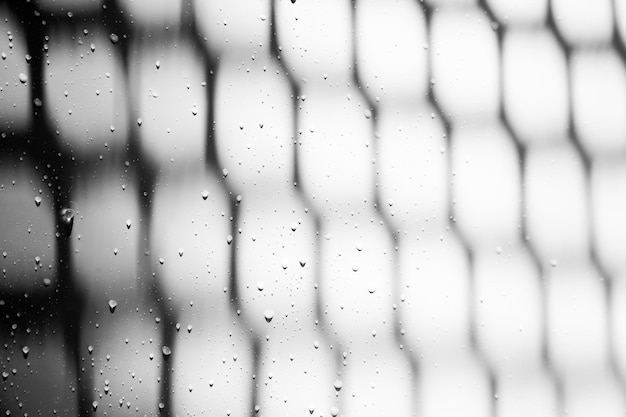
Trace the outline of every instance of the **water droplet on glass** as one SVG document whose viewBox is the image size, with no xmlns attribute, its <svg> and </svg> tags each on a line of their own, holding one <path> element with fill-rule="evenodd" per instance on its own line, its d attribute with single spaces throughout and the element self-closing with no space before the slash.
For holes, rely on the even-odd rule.
<svg viewBox="0 0 626 417">
<path fill-rule="evenodd" d="M 366 109 L 364 112 L 365 117 L 366 119 L 370 119 L 372 117 L 372 113 L 370 109 Z"/>
<path fill-rule="evenodd" d="M 332 406 L 330 410 L 331 415 L 332 417 L 336 417 L 339 413 L 339 409 L 335 406 Z"/>
<path fill-rule="evenodd" d="M 159 410 L 163 410 L 165 408 L 165 404 L 163 402 L 159 402 L 158 406 Z"/>
<path fill-rule="evenodd" d="M 230 245 L 231 244 L 233 239 L 232 235 L 228 235 L 226 241 L 227 239 L 227 243 Z"/>
<path fill-rule="evenodd" d="M 312 405 L 310 405 L 308 410 L 310 414 L 313 414 L 315 410 L 314 406 Z"/>
<path fill-rule="evenodd" d="M 556 259 L 552 259 L 550 262 L 550 263 L 552 267 L 556 267 L 558 265 L 558 261 Z"/>
<path fill-rule="evenodd" d="M 24 358 L 27 358 L 30 350 L 28 346 L 24 346 L 22 349 L 22 351 Z"/>
<path fill-rule="evenodd" d="M 264 283 L 262 282 L 258 282 L 257 284 L 257 288 L 259 291 L 263 291 L 264 289 Z"/>
<path fill-rule="evenodd" d="M 114 255 L 117 255 L 118 251 L 117 247 L 116 249 L 115 247 L 113 250 Z"/>
<path fill-rule="evenodd" d="M 272 310 L 268 309 L 264 311 L 264 317 L 267 323 L 269 323 L 272 321 L 274 314 L 274 313 Z"/>
<path fill-rule="evenodd" d="M 97 401 L 93 401 L 92 406 L 92 407 L 95 412 L 98 406 L 98 402 Z"/>
<path fill-rule="evenodd" d="M 336 391 L 340 391 L 341 390 L 343 385 L 341 380 L 337 379 L 334 383 L 334 387 Z"/>
<path fill-rule="evenodd" d="M 372 284 L 370 284 L 370 286 L 368 287 L 368 291 L 371 295 L 372 294 L 376 291 L 376 287 Z"/>
<path fill-rule="evenodd" d="M 51 285 L 51 280 L 48 278 L 44 278 L 43 281 L 44 286 L 47 287 Z"/>
<path fill-rule="evenodd" d="M 108 303 L 109 309 L 111 313 L 115 313 L 114 312 L 117 306 L 117 302 L 114 300 L 112 299 L 108 301 Z"/>
<path fill-rule="evenodd" d="M 36 97 L 33 101 L 36 107 L 41 107 L 42 105 L 43 104 L 41 99 L 37 98 Z"/>
<path fill-rule="evenodd" d="M 94 52 L 95 50 L 95 44 L 91 43 L 90 46 L 91 51 Z"/>
<path fill-rule="evenodd" d="M 314 348 L 317 349 L 318 349 L 320 345 L 319 341 L 315 340 L 313 344 Z"/>
<path fill-rule="evenodd" d="M 282 269 L 286 270 L 288 267 L 288 261 L 285 259 L 283 259 L 281 263 L 281 265 Z"/>
<path fill-rule="evenodd" d="M 191 111 L 194 116 L 197 115 L 198 111 L 196 107 L 194 107 L 196 106 L 192 107 Z"/>
<path fill-rule="evenodd" d="M 87 349 L 89 354 L 92 354 L 94 349 L 92 345 L 89 345 Z"/>
<path fill-rule="evenodd" d="M 208 190 L 203 190 L 205 191 L 202 191 L 201 195 L 203 200 L 206 200 L 208 198 L 209 194 Z"/>
<path fill-rule="evenodd" d="M 9 375 L 9 373 L 5 371 L 6 372 L 2 372 L 2 376 L 3 380 L 4 380 L 8 379 Z"/>
<path fill-rule="evenodd" d="M 42 201 L 41 197 L 37 196 L 34 199 L 36 206 L 39 207 Z"/>
<path fill-rule="evenodd" d="M 362 251 L 364 247 L 362 242 L 358 241 L 355 246 L 356 246 L 356 250 L 360 252 L 361 251 Z"/>
<path fill-rule="evenodd" d="M 299 261 L 300 266 L 303 267 L 306 265 L 306 260 L 303 258 L 302 257 Z"/>
<path fill-rule="evenodd" d="M 181 258 L 183 255 L 183 248 L 179 248 L 178 253 Z"/>
<path fill-rule="evenodd" d="M 18 76 L 19 80 L 22 84 L 25 84 L 28 80 L 28 76 L 26 74 L 22 73 L 21 72 Z"/>
<path fill-rule="evenodd" d="M 70 235 L 72 230 L 74 219 L 74 210 L 71 208 L 66 208 L 61 211 L 61 217 L 63 224 L 64 224 L 67 235 Z"/>
<path fill-rule="evenodd" d="M 110 41 L 114 44 L 116 44 L 119 40 L 119 36 L 117 34 L 113 33 L 111 33 L 110 36 Z"/>
<path fill-rule="evenodd" d="M 126 224 L 127 229 L 131 229 L 130 228 L 132 224 L 131 220 L 129 219 L 127 219 Z"/>
<path fill-rule="evenodd" d="M 160 257 L 159 260 L 159 262 L 161 265 L 164 264 L 165 260 L 164 258 Z"/>
<path fill-rule="evenodd" d="M 156 68 L 159 69 L 161 65 L 160 59 L 159 61 L 158 59 L 155 63 Z"/>
<path fill-rule="evenodd" d="M 228 171 L 228 170 L 224 168 L 222 171 L 223 177 L 225 178 L 227 177 L 229 172 Z"/>
<path fill-rule="evenodd" d="M 171 349 L 167 346 L 163 346 L 162 348 L 162 352 L 163 356 L 167 359 L 172 353 Z"/>
<path fill-rule="evenodd" d="M 188 325 L 187 328 L 188 333 L 191 333 L 192 329 L 192 325 Z"/>
<path fill-rule="evenodd" d="M 142 124 L 142 119 L 140 118 L 138 118 L 137 121 L 138 126 L 141 126 Z"/>
</svg>

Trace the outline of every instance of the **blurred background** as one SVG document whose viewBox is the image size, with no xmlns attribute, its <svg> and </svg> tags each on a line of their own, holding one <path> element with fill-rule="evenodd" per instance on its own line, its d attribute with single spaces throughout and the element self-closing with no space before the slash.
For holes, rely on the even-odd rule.
<svg viewBox="0 0 626 417">
<path fill-rule="evenodd" d="M 626 0 L 5 0 L 0 2 L 0 411 L 7 416 L 61 415 L 242 416 L 624 416 L 626 403 Z"/>
</svg>

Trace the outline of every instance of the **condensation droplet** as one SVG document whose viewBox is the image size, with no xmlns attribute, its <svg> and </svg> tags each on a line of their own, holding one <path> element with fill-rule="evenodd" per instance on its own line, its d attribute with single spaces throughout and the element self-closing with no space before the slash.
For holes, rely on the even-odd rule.
<svg viewBox="0 0 626 417">
<path fill-rule="evenodd" d="M 34 199 L 36 206 L 39 207 L 42 201 L 41 197 L 37 196 Z"/>
<path fill-rule="evenodd" d="M 180 257 L 182 257 L 184 252 L 183 249 L 184 248 L 179 248 L 178 253 Z"/>
<path fill-rule="evenodd" d="M 208 190 L 204 190 L 201 192 L 201 196 L 203 200 L 206 200 L 208 198 L 209 194 Z"/>
<path fill-rule="evenodd" d="M 51 280 L 48 278 L 44 278 L 43 281 L 43 283 L 45 287 L 49 287 L 51 284 Z"/>
<path fill-rule="evenodd" d="M 110 41 L 114 44 L 118 43 L 119 39 L 119 36 L 117 34 L 113 33 L 111 33 L 110 36 Z"/>
<path fill-rule="evenodd" d="M 26 358 L 27 358 L 30 350 L 28 346 L 24 346 L 22 349 L 23 357 Z"/>
<path fill-rule="evenodd" d="M 264 289 L 264 283 L 262 282 L 258 282 L 257 284 L 257 288 L 259 291 L 263 291 Z"/>
<path fill-rule="evenodd" d="M 132 224 L 132 223 L 130 219 L 127 219 L 126 224 L 127 229 L 130 229 Z"/>
<path fill-rule="evenodd" d="M 21 72 L 18 76 L 19 80 L 22 84 L 25 84 L 28 80 L 28 76 L 26 74 L 22 73 Z"/>
<path fill-rule="evenodd" d="M 114 312 L 117 306 L 117 302 L 114 300 L 112 299 L 108 301 L 108 303 L 109 309 L 111 313 L 115 313 Z"/>
<path fill-rule="evenodd" d="M 232 235 L 228 235 L 226 241 L 227 239 L 227 244 L 231 245 L 229 244 L 231 244 L 233 239 Z"/>
<path fill-rule="evenodd" d="M 156 68 L 159 69 L 161 65 L 160 59 L 159 61 L 158 59 L 155 63 Z"/>
<path fill-rule="evenodd" d="M 267 323 L 269 323 L 272 321 L 274 314 L 274 313 L 272 310 L 268 309 L 264 311 L 264 317 Z"/>
<path fill-rule="evenodd" d="M 92 406 L 93 410 L 96 411 L 98 406 L 98 402 L 97 401 L 93 401 Z"/>
</svg>

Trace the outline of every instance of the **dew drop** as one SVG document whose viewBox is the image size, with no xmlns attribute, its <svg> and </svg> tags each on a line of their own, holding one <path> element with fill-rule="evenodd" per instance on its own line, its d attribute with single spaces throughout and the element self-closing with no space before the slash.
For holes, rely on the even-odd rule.
<svg viewBox="0 0 626 417">
<path fill-rule="evenodd" d="M 22 352 L 25 359 L 27 358 L 30 350 L 28 346 L 24 346 L 22 349 Z"/>
<path fill-rule="evenodd" d="M 226 241 L 227 239 L 227 244 L 231 245 L 229 244 L 231 244 L 233 239 L 232 235 L 228 235 Z"/>
<path fill-rule="evenodd" d="M 208 190 L 203 190 L 201 193 L 202 199 L 205 200 L 208 198 L 209 194 Z"/>
<path fill-rule="evenodd" d="M 182 257 L 184 252 L 183 253 L 183 248 L 179 248 L 178 253 L 180 257 Z"/>
<path fill-rule="evenodd" d="M 93 410 L 96 411 L 98 406 L 98 402 L 97 401 L 93 401 L 92 406 Z"/>
<path fill-rule="evenodd" d="M 6 372 L 2 372 L 2 376 L 3 380 L 4 380 L 8 379 L 9 375 L 9 373 L 5 371 Z"/>
<path fill-rule="evenodd" d="M 36 206 L 39 207 L 42 201 L 41 197 L 37 196 L 34 199 Z"/>
<path fill-rule="evenodd" d="M 160 59 L 159 61 L 158 59 L 155 63 L 156 69 L 159 69 L 161 65 Z"/>
<path fill-rule="evenodd" d="M 130 219 L 127 219 L 126 224 L 127 229 L 130 229 L 132 224 L 132 223 Z"/>
<path fill-rule="evenodd" d="M 114 300 L 112 299 L 108 301 L 108 303 L 109 309 L 111 313 L 114 313 L 117 306 L 117 302 Z"/>
<path fill-rule="evenodd" d="M 306 265 L 306 259 L 302 258 L 299 261 L 300 266 L 303 267 Z"/>
<path fill-rule="evenodd" d="M 117 34 L 113 33 L 111 33 L 110 36 L 110 41 L 114 44 L 118 43 L 119 39 L 119 36 Z"/>
<path fill-rule="evenodd" d="M 264 289 L 264 283 L 260 281 L 260 282 L 257 283 L 257 288 L 259 291 L 263 291 Z"/>
<path fill-rule="evenodd" d="M 268 309 L 264 311 L 264 317 L 267 323 L 269 323 L 272 321 L 274 314 L 274 313 L 272 310 Z"/>
<path fill-rule="evenodd" d="M 43 281 L 43 283 L 45 287 L 49 287 L 51 284 L 51 280 L 48 278 L 44 278 Z"/>
<path fill-rule="evenodd" d="M 191 333 L 192 329 L 192 325 L 188 325 L 187 328 L 188 333 Z"/>
<path fill-rule="evenodd" d="M 28 76 L 26 74 L 22 73 L 21 72 L 18 76 L 19 80 L 22 84 L 25 84 L 28 80 Z"/>
<path fill-rule="evenodd" d="M 91 43 L 90 46 L 91 51 L 94 52 L 95 50 L 95 44 Z"/>
</svg>

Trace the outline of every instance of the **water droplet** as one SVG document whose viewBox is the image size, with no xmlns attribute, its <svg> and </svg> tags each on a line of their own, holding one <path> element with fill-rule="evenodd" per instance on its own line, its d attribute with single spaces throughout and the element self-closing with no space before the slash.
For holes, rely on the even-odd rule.
<svg viewBox="0 0 626 417">
<path fill-rule="evenodd" d="M 183 248 L 179 248 L 178 253 L 181 258 L 183 255 Z"/>
<path fill-rule="evenodd" d="M 164 258 L 160 257 L 159 260 L 159 262 L 161 265 L 164 264 L 165 260 Z"/>
<path fill-rule="evenodd" d="M 352 271 L 355 272 L 359 271 L 358 270 L 358 266 L 357 265 L 353 265 L 352 267 Z"/>
<path fill-rule="evenodd" d="M 142 119 L 140 118 L 138 118 L 137 121 L 138 126 L 141 126 L 142 124 Z"/>
<path fill-rule="evenodd" d="M 295 4 L 296 0 L 291 0 L 292 4 Z"/>
<path fill-rule="evenodd" d="M 364 112 L 364 115 L 366 119 L 370 119 L 372 117 L 372 113 L 370 109 L 366 109 Z"/>
<path fill-rule="evenodd" d="M 132 223 L 130 219 L 127 219 L 126 224 L 127 229 L 130 229 L 132 224 Z"/>
<path fill-rule="evenodd" d="M 8 379 L 9 375 L 9 373 L 5 371 L 6 372 L 2 372 L 2 376 L 3 380 L 4 380 Z"/>
<path fill-rule="evenodd" d="M 23 357 L 26 358 L 27 358 L 30 350 L 28 346 L 24 346 L 22 349 Z"/>
<path fill-rule="evenodd" d="M 158 406 L 159 410 L 163 410 L 165 408 L 165 404 L 163 402 L 159 402 Z"/>
<path fill-rule="evenodd" d="M 91 355 L 92 354 L 94 349 L 92 345 L 89 345 L 87 349 L 89 354 Z"/>
<path fill-rule="evenodd" d="M 553 258 L 550 262 L 550 263 L 553 268 L 557 266 L 558 264 L 558 260 L 554 259 Z"/>
<path fill-rule="evenodd" d="M 312 405 L 310 405 L 308 410 L 310 414 L 313 414 L 315 410 L 314 406 Z"/>
<path fill-rule="evenodd" d="M 112 299 L 108 301 L 108 303 L 109 309 L 111 313 L 114 313 L 117 306 L 117 302 L 114 300 Z"/>
<path fill-rule="evenodd" d="M 196 107 L 194 107 L 196 106 L 192 107 L 191 111 L 194 116 L 197 115 L 198 111 Z"/>
<path fill-rule="evenodd" d="M 158 59 L 155 63 L 156 68 L 159 69 L 161 65 L 160 59 L 159 61 Z"/>
<path fill-rule="evenodd" d="M 267 323 L 269 323 L 272 321 L 274 314 L 274 313 L 272 310 L 268 309 L 264 311 L 264 317 Z"/>
<path fill-rule="evenodd" d="M 208 190 L 203 190 L 201 193 L 202 199 L 205 200 L 208 198 L 209 194 Z"/>
<path fill-rule="evenodd" d="M 229 172 L 228 171 L 225 167 L 222 171 L 223 177 L 225 178 L 227 177 Z"/>
<path fill-rule="evenodd" d="M 257 283 L 257 288 L 259 291 L 263 291 L 264 289 L 264 283 L 260 281 L 260 282 Z"/>
<path fill-rule="evenodd" d="M 371 295 L 372 294 L 376 291 L 376 287 L 372 284 L 370 284 L 370 286 L 368 287 L 368 291 Z"/>
<path fill-rule="evenodd" d="M 193 386 L 191 385 L 190 384 L 188 388 L 189 392 L 192 392 L 193 390 Z"/>
<path fill-rule="evenodd" d="M 331 415 L 332 417 L 336 417 L 339 413 L 339 409 L 335 406 L 332 406 L 330 410 Z"/>
<path fill-rule="evenodd" d="M 71 208 L 66 208 L 61 211 L 61 218 L 66 230 L 67 235 L 70 235 L 72 230 L 74 219 L 74 210 Z"/>
<path fill-rule="evenodd" d="M 91 43 L 90 46 L 91 51 L 94 52 L 95 50 L 95 44 Z"/>
<path fill-rule="evenodd" d="M 45 287 L 49 287 L 51 284 L 51 280 L 48 278 L 44 278 L 43 281 L 43 283 Z"/>
<path fill-rule="evenodd" d="M 227 239 L 227 244 L 231 245 L 229 244 L 231 244 L 233 239 L 232 235 L 228 235 L 226 241 Z"/>
<path fill-rule="evenodd" d="M 25 84 L 28 80 L 28 76 L 26 74 L 22 73 L 21 72 L 18 76 L 19 80 L 22 84 Z"/>
<path fill-rule="evenodd" d="M 320 345 L 319 341 L 315 340 L 313 344 L 314 348 L 317 349 L 321 346 Z"/>
<path fill-rule="evenodd" d="M 211 379 L 208 381 L 210 387 L 212 387 L 214 385 L 214 381 L 215 380 Z"/>
<path fill-rule="evenodd" d="M 299 261 L 300 266 L 303 267 L 306 265 L 306 260 L 303 258 L 302 257 Z"/>
<path fill-rule="evenodd" d="M 98 406 L 98 402 L 97 401 L 93 401 L 92 406 L 92 407 L 95 412 Z"/>
<path fill-rule="evenodd" d="M 337 379 L 334 383 L 334 387 L 336 391 L 340 391 L 341 390 L 343 385 L 341 380 Z"/>
<path fill-rule="evenodd" d="M 192 325 L 188 325 L 187 328 L 188 333 L 191 333 L 192 329 Z"/>
<path fill-rule="evenodd" d="M 115 247 L 113 250 L 114 255 L 117 255 L 118 251 L 117 247 L 116 249 Z"/>
<path fill-rule="evenodd" d="M 113 33 L 111 33 L 110 36 L 110 41 L 114 44 L 118 43 L 119 39 L 119 36 L 117 34 Z"/>
<path fill-rule="evenodd" d="M 41 260 L 40 256 L 35 256 L 34 258 L 36 265 L 40 265 L 41 261 Z"/>
<path fill-rule="evenodd" d="M 287 259 L 283 259 L 281 263 L 281 265 L 282 269 L 286 270 L 288 267 L 288 261 Z"/>
<path fill-rule="evenodd" d="M 163 356 L 167 359 L 172 353 L 171 349 L 167 346 L 165 344 L 162 348 L 162 352 Z"/>
<path fill-rule="evenodd" d="M 37 98 L 36 97 L 33 101 L 36 107 L 41 107 L 42 105 L 43 104 L 41 99 Z"/>
<path fill-rule="evenodd" d="M 363 243 L 361 241 L 357 241 L 355 246 L 357 251 L 362 251 L 364 247 L 363 248 Z"/>
<path fill-rule="evenodd" d="M 36 206 L 39 207 L 42 201 L 41 197 L 37 196 L 34 199 Z"/>
</svg>

